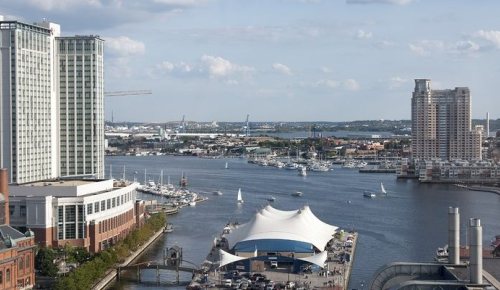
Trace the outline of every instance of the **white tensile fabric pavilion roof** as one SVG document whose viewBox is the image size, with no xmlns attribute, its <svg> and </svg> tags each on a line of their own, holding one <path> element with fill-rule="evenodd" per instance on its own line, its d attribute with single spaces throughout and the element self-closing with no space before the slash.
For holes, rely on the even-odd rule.
<svg viewBox="0 0 500 290">
<path fill-rule="evenodd" d="M 220 262 L 219 267 L 222 267 L 226 265 L 237 261 L 242 260 L 249 259 L 245 257 L 241 257 L 234 255 L 233 255 L 223 250 L 219 249 Z"/>
<path fill-rule="evenodd" d="M 272 239 L 291 240 L 310 243 L 320 251 L 324 251 L 327 244 L 332 238 L 338 227 L 327 224 L 318 219 L 311 211 L 307 205 L 298 210 L 286 211 L 276 209 L 269 205 L 256 213 L 252 220 L 233 229 L 226 237 L 231 247 L 234 247 L 238 242 L 254 240 Z"/>
</svg>

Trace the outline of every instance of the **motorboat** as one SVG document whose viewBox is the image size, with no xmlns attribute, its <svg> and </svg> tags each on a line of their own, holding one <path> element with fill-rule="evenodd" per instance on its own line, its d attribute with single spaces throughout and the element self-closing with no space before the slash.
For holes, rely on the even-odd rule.
<svg viewBox="0 0 500 290">
<path fill-rule="evenodd" d="M 295 192 L 291 194 L 291 195 L 295 197 L 300 197 L 304 194 L 302 192 L 298 191 Z"/>
<path fill-rule="evenodd" d="M 271 196 L 267 198 L 267 201 L 272 202 L 273 202 L 277 199 L 275 197 Z"/>
<path fill-rule="evenodd" d="M 373 192 L 369 191 L 364 191 L 363 193 L 363 197 L 370 198 L 375 198 L 376 196 L 377 195 Z"/>
<path fill-rule="evenodd" d="M 173 224 L 171 223 L 167 223 L 166 227 L 165 225 L 164 231 L 165 233 L 169 233 L 173 232 L 174 228 L 173 229 Z"/>
<path fill-rule="evenodd" d="M 216 191 L 214 191 L 213 194 L 214 195 L 220 196 L 223 195 L 222 191 L 218 190 Z"/>
</svg>

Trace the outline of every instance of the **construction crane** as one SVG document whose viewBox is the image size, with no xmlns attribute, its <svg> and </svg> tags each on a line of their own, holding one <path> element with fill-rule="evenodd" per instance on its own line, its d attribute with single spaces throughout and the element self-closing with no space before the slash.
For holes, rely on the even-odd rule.
<svg viewBox="0 0 500 290">
<path fill-rule="evenodd" d="M 150 90 L 132 90 L 130 91 L 118 91 L 104 92 L 104 96 L 108 97 L 117 96 L 139 95 L 145 95 L 152 94 L 152 91 Z"/>
<path fill-rule="evenodd" d="M 137 95 L 141 95 L 152 94 L 152 91 L 150 90 L 132 90 L 130 91 L 118 91 L 104 92 L 104 96 L 107 97 L 122 96 Z M 111 123 L 114 123 L 114 113 L 112 110 Z"/>
</svg>

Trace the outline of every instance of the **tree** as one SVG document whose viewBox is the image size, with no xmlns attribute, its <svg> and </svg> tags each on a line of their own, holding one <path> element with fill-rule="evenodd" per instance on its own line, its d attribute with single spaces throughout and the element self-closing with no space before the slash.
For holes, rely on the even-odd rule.
<svg viewBox="0 0 500 290">
<path fill-rule="evenodd" d="M 55 277 L 58 273 L 58 269 L 54 262 L 56 255 L 55 251 L 50 248 L 44 247 L 39 249 L 37 254 L 35 258 L 35 268 L 40 271 L 42 275 L 51 277 Z"/>
</svg>

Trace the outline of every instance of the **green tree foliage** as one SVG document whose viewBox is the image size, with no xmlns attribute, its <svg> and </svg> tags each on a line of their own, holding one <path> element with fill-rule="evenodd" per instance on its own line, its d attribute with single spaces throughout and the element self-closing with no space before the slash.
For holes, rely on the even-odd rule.
<svg viewBox="0 0 500 290">
<path fill-rule="evenodd" d="M 133 230 L 125 239 L 114 246 L 93 256 L 91 260 L 85 262 L 75 270 L 64 277 L 57 279 L 54 289 L 59 290 L 67 289 L 76 290 L 91 289 L 98 279 L 105 275 L 107 271 L 113 267 L 117 262 L 123 262 L 130 253 L 136 250 L 150 238 L 156 232 L 162 229 L 166 223 L 166 215 L 162 213 L 158 213 L 153 215 L 148 219 L 143 227 Z M 88 258 L 83 254 L 72 254 L 75 259 L 82 259 L 86 260 Z M 80 252 L 79 248 L 74 248 L 71 252 Z"/>
<path fill-rule="evenodd" d="M 56 276 L 58 271 L 57 267 L 54 263 L 54 259 L 55 260 L 57 255 L 55 251 L 53 249 L 44 247 L 39 249 L 37 254 L 35 258 L 35 268 L 39 270 L 40 270 L 41 274 L 45 276 L 54 277 Z"/>
</svg>

